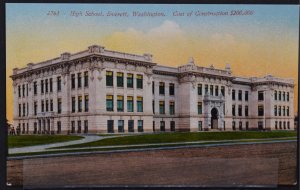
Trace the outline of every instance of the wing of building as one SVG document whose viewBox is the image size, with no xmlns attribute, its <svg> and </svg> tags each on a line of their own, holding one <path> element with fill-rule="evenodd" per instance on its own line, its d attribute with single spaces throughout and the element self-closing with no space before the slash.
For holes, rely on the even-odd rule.
<svg viewBox="0 0 300 190">
<path fill-rule="evenodd" d="M 22 133 L 45 134 L 86 133 L 111 133 L 144 132 L 175 131 L 204 131 L 219 130 L 223 131 L 240 130 L 293 130 L 294 108 L 294 80 L 278 78 L 268 75 L 262 78 L 253 77 L 245 78 L 233 76 L 229 65 L 223 70 L 211 67 L 202 67 L 196 66 L 192 58 L 184 65 L 177 67 L 166 67 L 153 62 L 151 54 L 137 55 L 108 50 L 101 46 L 93 45 L 86 50 L 74 54 L 64 53 L 59 57 L 36 64 L 30 63 L 24 68 L 15 68 L 11 77 L 13 81 L 14 111 L 14 124 Z"/>
</svg>

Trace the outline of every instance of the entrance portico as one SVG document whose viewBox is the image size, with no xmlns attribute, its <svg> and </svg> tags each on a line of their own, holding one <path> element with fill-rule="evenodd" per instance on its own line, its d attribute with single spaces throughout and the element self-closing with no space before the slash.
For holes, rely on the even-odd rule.
<svg viewBox="0 0 300 190">
<path fill-rule="evenodd" d="M 224 98 L 221 93 L 219 96 L 212 96 L 208 94 L 206 94 L 203 101 L 204 103 L 204 130 L 208 131 L 209 130 L 224 130 L 224 106 L 225 102 Z"/>
</svg>

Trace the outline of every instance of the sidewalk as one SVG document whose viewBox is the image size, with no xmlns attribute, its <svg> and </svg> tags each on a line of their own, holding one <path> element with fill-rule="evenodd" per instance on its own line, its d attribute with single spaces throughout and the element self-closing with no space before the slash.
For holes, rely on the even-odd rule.
<svg viewBox="0 0 300 190">
<path fill-rule="evenodd" d="M 78 140 L 70 141 L 66 142 L 56 143 L 41 145 L 32 146 L 26 147 L 14 148 L 10 148 L 8 151 L 9 154 L 23 153 L 38 152 L 47 151 L 48 148 L 52 148 L 57 147 L 66 146 L 78 144 L 86 143 L 100 140 L 108 137 L 106 137 L 94 135 L 87 135 L 82 137 L 84 137 L 85 138 Z"/>
</svg>

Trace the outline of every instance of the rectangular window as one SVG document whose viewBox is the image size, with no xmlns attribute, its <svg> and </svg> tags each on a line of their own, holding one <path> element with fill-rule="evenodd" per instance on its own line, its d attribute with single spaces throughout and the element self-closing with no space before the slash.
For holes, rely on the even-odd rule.
<svg viewBox="0 0 300 190">
<path fill-rule="evenodd" d="M 156 93 L 155 92 L 155 83 L 156 82 L 152 81 L 152 94 Z"/>
<path fill-rule="evenodd" d="M 88 120 L 84 120 L 84 133 L 88 133 Z"/>
<path fill-rule="evenodd" d="M 89 76 L 88 71 L 85 71 L 84 74 L 84 87 L 88 87 L 89 85 L 89 77 L 88 79 Z"/>
<path fill-rule="evenodd" d="M 174 87 L 174 83 L 170 83 L 169 86 L 169 93 L 170 95 L 174 95 L 175 93 Z"/>
<path fill-rule="evenodd" d="M 232 100 L 235 100 L 235 90 L 232 90 Z"/>
<path fill-rule="evenodd" d="M 44 112 L 44 100 L 42 100 L 41 103 L 41 112 Z"/>
<path fill-rule="evenodd" d="M 77 130 L 77 133 L 81 133 L 81 121 L 79 119 L 77 122 L 77 128 L 78 126 Z"/>
<path fill-rule="evenodd" d="M 248 106 L 245 106 L 245 116 L 248 116 Z"/>
<path fill-rule="evenodd" d="M 106 98 L 106 110 L 109 111 L 113 111 L 114 110 L 113 107 L 114 107 L 113 102 L 113 96 L 111 95 L 107 95 Z"/>
<path fill-rule="evenodd" d="M 165 121 L 160 121 L 160 131 L 164 132 L 165 130 Z"/>
<path fill-rule="evenodd" d="M 278 116 L 281 116 L 281 106 L 279 106 L 278 109 Z"/>
<path fill-rule="evenodd" d="M 48 93 L 48 79 L 45 79 L 45 92 Z"/>
<path fill-rule="evenodd" d="M 277 106 L 275 104 L 274 109 L 274 116 L 277 116 Z"/>
<path fill-rule="evenodd" d="M 89 96 L 87 95 L 85 95 L 85 106 L 84 104 L 85 108 L 85 112 L 88 112 L 89 110 Z"/>
<path fill-rule="evenodd" d="M 288 120 L 287 124 L 287 128 L 290 129 L 290 122 Z"/>
<path fill-rule="evenodd" d="M 117 75 L 117 87 L 123 87 L 124 85 L 124 74 L 122 72 L 118 72 Z"/>
<path fill-rule="evenodd" d="M 143 128 L 143 120 L 138 120 L 138 132 L 143 132 L 144 131 Z"/>
<path fill-rule="evenodd" d="M 143 97 L 137 97 L 137 112 L 143 112 Z"/>
<path fill-rule="evenodd" d="M 225 96 L 225 87 L 223 86 L 221 86 L 221 92 L 222 96 L 226 97 Z"/>
<path fill-rule="evenodd" d="M 25 103 L 23 103 L 23 118 L 25 115 Z"/>
<path fill-rule="evenodd" d="M 128 132 L 134 132 L 134 120 L 128 120 Z"/>
<path fill-rule="evenodd" d="M 37 115 L 37 102 L 35 100 L 34 105 L 34 115 Z"/>
<path fill-rule="evenodd" d="M 75 133 L 75 121 L 71 121 L 71 133 Z"/>
<path fill-rule="evenodd" d="M 202 114 L 202 102 L 198 102 L 198 113 L 199 115 Z"/>
<path fill-rule="evenodd" d="M 202 84 L 198 84 L 198 95 L 202 95 Z"/>
<path fill-rule="evenodd" d="M 44 80 L 41 80 L 41 93 L 44 93 Z"/>
<path fill-rule="evenodd" d="M 175 121 L 170 121 L 170 131 L 175 132 Z"/>
<path fill-rule="evenodd" d="M 113 72 L 111 71 L 106 71 L 106 86 L 113 86 Z"/>
<path fill-rule="evenodd" d="M 34 95 L 37 95 L 37 82 L 35 80 L 33 87 L 34 85 L 33 89 L 34 87 Z"/>
<path fill-rule="evenodd" d="M 75 74 L 72 74 L 71 77 L 71 89 L 75 89 Z"/>
<path fill-rule="evenodd" d="M 219 87 L 217 86 L 215 86 L 215 96 L 219 96 Z"/>
<path fill-rule="evenodd" d="M 61 90 L 61 77 L 57 77 L 57 91 L 60 92 Z"/>
<path fill-rule="evenodd" d="M 124 97 L 119 95 L 117 97 L 117 111 L 119 112 L 123 112 L 124 110 Z"/>
<path fill-rule="evenodd" d="M 238 100 L 241 101 L 242 101 L 242 90 L 239 90 L 238 93 Z"/>
<path fill-rule="evenodd" d="M 57 102 L 58 102 L 57 106 L 58 104 L 58 113 L 61 113 L 62 109 L 62 102 L 61 98 L 58 98 Z"/>
<path fill-rule="evenodd" d="M 233 121 L 232 124 L 232 130 L 236 131 L 234 130 L 236 130 L 235 124 L 235 121 Z"/>
<path fill-rule="evenodd" d="M 134 111 L 133 107 L 134 109 L 133 102 L 133 97 L 131 96 L 127 96 L 127 112 L 132 112 Z"/>
<path fill-rule="evenodd" d="M 28 84 L 26 84 L 26 96 L 28 96 L 28 90 L 29 92 L 28 85 Z M 28 126 L 28 123 L 27 124 Z"/>
<path fill-rule="evenodd" d="M 118 132 L 120 133 L 124 133 L 124 120 L 118 120 Z"/>
<path fill-rule="evenodd" d="M 238 115 L 241 116 L 242 116 L 242 105 L 239 105 L 238 108 Z"/>
<path fill-rule="evenodd" d="M 242 121 L 240 121 L 239 124 L 239 130 L 242 130 Z"/>
<path fill-rule="evenodd" d="M 165 114 L 165 102 L 163 101 L 159 101 L 159 113 L 161 114 Z"/>
<path fill-rule="evenodd" d="M 172 100 L 169 104 L 169 111 L 170 115 L 174 115 L 175 113 L 175 104 Z"/>
<path fill-rule="evenodd" d="M 107 132 L 110 133 L 114 133 L 114 120 L 107 120 Z"/>
<path fill-rule="evenodd" d="M 61 132 L 61 121 L 57 121 L 57 134 L 60 134 Z"/>
<path fill-rule="evenodd" d="M 283 101 L 285 101 L 285 92 L 283 92 Z"/>
<path fill-rule="evenodd" d="M 76 107 L 75 109 L 76 101 L 75 97 L 72 97 L 72 113 L 76 113 L 75 112 Z"/>
<path fill-rule="evenodd" d="M 133 88 L 133 74 L 129 73 L 127 75 L 127 88 Z"/>
<path fill-rule="evenodd" d="M 278 98 L 280 102 L 281 100 L 281 91 L 279 91 L 279 95 Z"/>
<path fill-rule="evenodd" d="M 82 83 L 81 80 L 82 82 L 82 77 L 81 73 L 77 73 L 77 82 L 78 88 L 81 88 L 82 87 Z"/>
<path fill-rule="evenodd" d="M 25 84 L 23 84 L 22 87 L 22 92 L 24 98 L 25 96 Z"/>
<path fill-rule="evenodd" d="M 279 129 L 282 129 L 282 122 L 280 120 L 279 125 Z"/>
<path fill-rule="evenodd" d="M 48 107 L 49 109 L 49 102 L 50 101 L 46 100 L 46 112 L 50 111 L 49 110 Z"/>
<path fill-rule="evenodd" d="M 53 92 L 53 79 L 51 77 L 49 80 L 49 84 L 50 90 L 49 88 L 50 92 Z"/>
<path fill-rule="evenodd" d="M 287 111 L 286 109 L 287 113 L 287 116 L 289 116 L 289 106 L 287 106 Z"/>
<path fill-rule="evenodd" d="M 78 112 L 82 112 L 82 96 L 78 96 Z"/>
<path fill-rule="evenodd" d="M 264 99 L 264 91 L 258 91 L 258 101 L 263 101 Z"/>
<path fill-rule="evenodd" d="M 245 91 L 245 101 L 248 101 L 248 91 Z"/>
<path fill-rule="evenodd" d="M 258 116 L 264 116 L 264 109 L 263 105 L 259 105 L 258 108 Z"/>
<path fill-rule="evenodd" d="M 160 82 L 159 85 L 159 93 L 160 95 L 164 95 L 165 93 L 165 83 L 164 82 Z"/>
<path fill-rule="evenodd" d="M 205 95 L 208 94 L 208 85 L 206 83 L 205 88 Z"/>
<path fill-rule="evenodd" d="M 275 121 L 275 128 L 277 131 L 278 127 L 278 121 Z"/>
<path fill-rule="evenodd" d="M 19 104 L 19 110 L 18 108 L 19 113 L 19 117 L 21 117 L 21 104 Z"/>
<path fill-rule="evenodd" d="M 289 101 L 289 92 L 287 92 L 287 101 Z"/>
<path fill-rule="evenodd" d="M 137 75 L 136 81 L 137 83 L 137 88 L 139 89 L 143 89 L 143 75 Z"/>
<path fill-rule="evenodd" d="M 21 88 L 22 87 L 18 86 L 18 96 L 20 99 L 21 95 Z"/>
<path fill-rule="evenodd" d="M 213 85 L 210 85 L 210 95 L 213 96 Z"/>
<path fill-rule="evenodd" d="M 50 110 L 52 113 L 53 109 L 53 100 L 51 98 L 50 103 Z"/>
<path fill-rule="evenodd" d="M 277 91 L 275 89 L 274 96 L 274 100 L 277 100 Z"/>
<path fill-rule="evenodd" d="M 285 106 L 283 106 L 283 116 L 285 116 Z"/>
<path fill-rule="evenodd" d="M 232 105 L 232 116 L 235 116 L 235 105 Z"/>
<path fill-rule="evenodd" d="M 202 121 L 198 121 L 198 131 L 202 131 L 203 129 L 202 125 Z"/>
<path fill-rule="evenodd" d="M 152 109 L 154 115 L 155 112 L 155 101 L 153 99 L 152 104 Z"/>
</svg>

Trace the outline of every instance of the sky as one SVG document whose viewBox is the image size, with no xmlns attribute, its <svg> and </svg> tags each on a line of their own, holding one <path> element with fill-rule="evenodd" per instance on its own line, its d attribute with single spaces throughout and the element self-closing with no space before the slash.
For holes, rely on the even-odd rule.
<svg viewBox="0 0 300 190">
<path fill-rule="evenodd" d="M 246 77 L 255 76 L 260 77 L 271 74 L 277 77 L 292 78 L 295 82 L 295 112 L 296 112 L 298 84 L 298 66 L 299 7 L 295 5 L 177 5 L 151 4 L 147 5 L 121 4 L 6 4 L 6 40 L 7 112 L 7 117 L 10 122 L 13 118 L 13 96 L 12 81 L 9 77 L 12 73 L 12 69 L 16 67 L 20 68 L 24 67 L 29 63 L 36 63 L 57 57 L 64 52 L 74 53 L 84 50 L 89 46 L 95 44 L 103 46 L 107 49 L 136 54 L 150 53 L 157 64 L 168 66 L 179 66 L 187 63 L 189 57 L 193 57 L 196 65 L 209 67 L 212 63 L 217 68 L 224 69 L 226 64 L 230 64 L 234 76 L 241 76 Z M 145 17 L 135 17 L 131 15 L 135 11 L 141 12 L 162 13 L 165 16 Z M 214 13 L 223 12 L 229 15 L 210 16 L 197 16 L 197 13 L 208 13 Z M 107 16 L 108 12 L 117 13 L 127 12 L 128 16 Z M 105 16 L 85 16 L 86 12 L 101 13 Z M 236 11 L 241 11 L 242 15 L 230 15 Z M 74 12 L 81 12 L 82 16 L 74 16 Z M 181 12 L 185 16 L 177 16 L 173 14 Z M 53 16 L 52 12 L 59 13 Z"/>
</svg>

